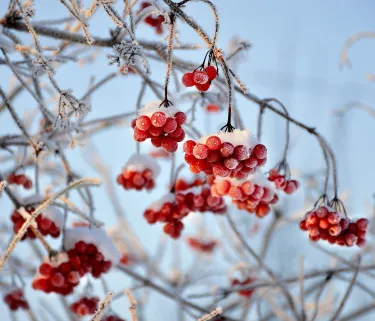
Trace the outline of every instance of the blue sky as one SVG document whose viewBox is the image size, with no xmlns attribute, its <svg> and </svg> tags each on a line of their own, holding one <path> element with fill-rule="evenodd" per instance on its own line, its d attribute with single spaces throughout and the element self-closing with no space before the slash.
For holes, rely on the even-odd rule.
<svg viewBox="0 0 375 321">
<path fill-rule="evenodd" d="M 316 127 L 328 140 L 336 153 L 339 165 L 340 192 L 349 191 L 347 206 L 352 216 L 367 215 L 374 188 L 375 173 L 373 169 L 375 156 L 375 120 L 364 112 L 353 110 L 340 122 L 332 112 L 352 100 L 375 106 L 374 84 L 365 79 L 365 73 L 374 73 L 375 40 L 364 40 L 355 45 L 349 53 L 353 68 L 338 69 L 340 52 L 348 37 L 354 33 L 375 30 L 373 15 L 375 5 L 374 1 L 325 1 L 299 0 L 279 1 L 236 1 L 216 0 L 220 21 L 219 47 L 225 50 L 232 36 L 249 40 L 253 46 L 247 55 L 247 59 L 238 70 L 238 74 L 254 94 L 262 98 L 275 97 L 285 104 L 292 116 L 310 126 Z M 133 93 L 140 89 L 140 81 L 131 76 L 118 78 L 93 95 L 93 110 L 88 119 L 110 116 L 134 109 L 137 97 Z M 165 193 L 164 183 L 168 176 L 168 167 L 164 163 L 158 190 L 151 194 L 124 191 L 116 186 L 122 204 L 135 230 L 151 253 L 155 249 L 162 226 L 148 226 L 141 215 L 147 204 Z M 96 136 L 93 140 L 103 159 L 109 165 L 114 179 L 130 155 L 135 152 L 129 128 L 122 127 L 110 130 Z M 93 75 L 99 80 L 114 70 L 114 66 L 108 66 L 105 55 L 111 51 L 106 47 L 92 67 L 79 67 L 72 63 L 68 63 L 59 69 L 56 77 L 62 89 L 71 88 L 80 97 L 87 89 L 89 77 Z M 317 142 L 304 132 L 292 125 L 292 149 L 288 159 L 292 168 L 305 172 L 321 169 L 323 162 Z M 284 121 L 267 112 L 265 119 L 263 142 L 269 147 L 269 166 L 279 160 L 284 142 L 283 132 Z M 116 222 L 109 200 L 103 189 L 95 189 L 96 215 L 110 226 Z M 65 9 L 56 2 L 37 0 L 36 4 L 37 20 L 59 18 L 66 15 Z M 210 32 L 213 28 L 211 12 L 202 3 L 191 3 L 185 10 Z M 237 104 L 248 128 L 256 132 L 258 106 L 237 96 Z M 80 148 L 67 152 L 68 159 L 82 176 L 98 176 L 84 161 Z M 100 10 L 91 25 L 92 35 L 107 36 L 110 21 Z M 175 308 L 157 309 L 167 301 L 154 295 L 149 312 L 159 318 L 175 315 Z M 207 133 L 215 131 L 223 125 L 226 118 L 225 114 L 204 119 L 202 113 L 197 126 L 208 125 Z M 0 135 L 18 132 L 7 114 L 2 113 L 0 117 Z M 183 24 L 177 24 L 182 42 L 200 42 L 199 38 Z M 16 109 L 20 114 L 36 105 L 25 95 L 15 101 Z M 294 244 L 287 250 L 276 249 L 270 262 L 285 272 L 285 267 L 280 253 L 291 252 Z M 164 81 L 164 65 L 155 62 L 152 66 L 152 79 Z M 195 52 L 175 53 L 179 57 L 200 62 L 205 52 L 201 51 Z M 141 39 L 158 39 L 148 27 L 140 27 L 135 35 Z M 4 66 L 0 65 L 0 84 L 6 88 L 9 84 L 9 74 Z M 186 246 L 169 244 L 168 253 L 164 267 L 169 270 L 174 257 L 171 252 L 174 245 L 183 250 Z M 12 208 L 9 202 L 4 196 L 0 201 L 5 221 Z M 119 282 L 112 275 L 109 280 L 118 291 L 130 284 L 128 279 Z M 300 191 L 292 201 L 291 208 L 296 210 L 302 206 Z M 214 235 L 218 230 L 209 218 L 205 218 L 206 229 Z M 0 304 L 0 316 L 8 320 L 7 310 Z M 185 234 L 194 234 L 196 230 L 189 224 Z M 144 103 L 156 98 L 148 91 Z M 1 0 L 0 11 L 5 12 L 5 0 Z M 295 238 L 307 243 L 307 239 L 296 234 Z M 50 40 L 41 37 L 42 44 L 51 44 Z M 318 266 L 310 259 L 308 267 Z M 295 249 L 301 253 L 306 249 L 302 246 Z M 190 258 L 186 258 L 181 261 L 187 266 Z M 142 152 L 150 149 L 147 145 L 142 147 Z M 23 37 L 29 44 L 31 38 Z M 120 304 L 117 311 L 124 310 Z"/>
</svg>

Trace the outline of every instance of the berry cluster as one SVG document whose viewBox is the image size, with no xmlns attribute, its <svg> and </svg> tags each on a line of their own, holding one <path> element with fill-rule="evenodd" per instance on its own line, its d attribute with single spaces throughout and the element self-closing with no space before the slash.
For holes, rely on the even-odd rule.
<svg viewBox="0 0 375 321">
<path fill-rule="evenodd" d="M 32 285 L 34 289 L 49 293 L 53 292 L 63 295 L 67 295 L 73 292 L 73 289 L 79 284 L 80 278 L 89 273 L 95 278 L 99 278 L 101 274 L 109 271 L 113 264 L 117 264 L 120 258 L 120 255 L 107 235 L 104 230 L 83 227 L 66 229 L 64 241 L 64 248 L 68 251 L 65 253 L 61 253 L 53 257 L 40 265 L 39 269 L 39 273 L 34 279 Z"/>
<path fill-rule="evenodd" d="M 164 232 L 169 235 L 173 238 L 178 238 L 181 234 L 181 232 L 184 227 L 184 225 L 181 220 L 189 213 L 189 208 L 185 204 L 181 203 L 177 203 L 175 195 L 170 193 L 160 199 L 160 200 L 153 203 L 145 210 L 144 215 L 145 218 L 149 224 L 154 224 L 158 222 L 166 223 L 164 227 Z"/>
<path fill-rule="evenodd" d="M 192 188 L 182 192 L 176 193 L 176 200 L 181 209 L 182 207 L 188 208 L 188 211 L 201 212 L 210 212 L 216 214 L 224 214 L 226 210 L 226 205 L 223 198 L 220 196 L 212 195 L 209 185 L 204 185 L 204 186 Z"/>
<path fill-rule="evenodd" d="M 346 246 L 350 247 L 356 245 L 360 247 L 366 244 L 366 239 L 365 239 L 369 221 L 365 218 L 361 218 L 355 221 L 351 221 L 348 219 L 341 213 L 333 209 L 323 205 L 310 212 L 305 215 L 305 219 L 300 222 L 300 228 L 305 231 L 309 231 L 309 236 L 312 241 L 316 242 L 320 240 L 325 240 L 332 244 L 336 244 L 340 246 Z"/>
<path fill-rule="evenodd" d="M 33 185 L 32 182 L 26 175 L 22 174 L 17 175 L 14 173 L 12 173 L 8 175 L 7 179 L 7 183 L 10 184 L 21 185 L 26 189 L 31 189 Z"/>
<path fill-rule="evenodd" d="M 232 286 L 242 286 L 250 284 L 256 280 L 252 279 L 254 278 L 248 277 L 243 281 L 241 281 L 237 279 L 233 279 L 231 283 Z M 246 290 L 238 291 L 238 294 L 241 296 L 249 298 L 252 294 L 255 291 L 251 289 L 250 290 Z"/>
<path fill-rule="evenodd" d="M 274 183 L 274 185 L 277 189 L 282 190 L 287 194 L 289 195 L 295 192 L 299 187 L 299 182 L 296 180 L 287 178 L 286 176 L 281 174 L 277 169 L 272 169 L 269 173 L 269 175 L 268 180 Z"/>
<path fill-rule="evenodd" d="M 119 316 L 112 315 L 108 315 L 106 316 L 101 320 L 106 321 L 125 321 L 125 320 L 118 317 Z"/>
<path fill-rule="evenodd" d="M 217 242 L 213 240 L 202 240 L 198 238 L 190 237 L 187 240 L 189 246 L 193 249 L 199 252 L 206 253 L 212 253 L 216 247 L 217 246 Z"/>
<path fill-rule="evenodd" d="M 70 308 L 72 312 L 81 317 L 95 313 L 97 309 L 99 301 L 99 298 L 95 297 L 82 297 L 77 301 L 71 304 Z"/>
<path fill-rule="evenodd" d="M 154 28 L 156 33 L 158 34 L 162 34 L 163 32 L 162 24 L 165 20 L 165 19 L 163 15 L 157 15 L 156 17 L 151 14 L 151 15 L 146 16 L 146 17 L 144 20 L 145 23 Z M 138 11 L 137 13 L 139 13 L 144 9 L 151 6 L 151 3 L 147 2 L 143 2 L 141 5 L 141 7 Z"/>
<path fill-rule="evenodd" d="M 202 171 L 208 175 L 212 174 L 223 177 L 232 177 L 238 179 L 242 179 L 255 172 L 256 168 L 265 165 L 267 158 L 267 150 L 265 146 L 257 143 L 254 137 L 246 130 L 236 130 L 232 132 L 221 132 L 216 135 L 208 136 L 202 138 L 198 141 L 188 140 L 184 143 L 183 148 L 185 155 L 185 160 L 190 166 L 190 170 L 194 173 L 198 173 Z"/>
<path fill-rule="evenodd" d="M 53 215 L 47 215 L 51 213 L 55 213 L 60 216 L 62 214 L 56 210 L 53 210 L 49 208 L 49 209 L 45 211 L 44 215 L 40 214 L 35 220 L 37 227 L 38 231 L 44 236 L 50 235 L 55 238 L 59 237 L 61 232 L 60 230 L 61 224 L 61 220 L 57 220 L 57 216 L 53 217 Z M 23 225 L 25 221 L 25 219 L 19 211 L 14 210 L 11 216 L 11 219 L 13 223 L 13 229 L 16 234 L 19 231 Z M 29 227 L 24 235 L 21 240 L 25 240 L 27 238 L 31 239 L 35 239 L 36 237 L 34 233 L 30 227 Z M 28 215 L 33 214 L 34 208 L 28 208 L 26 212 Z"/>
<path fill-rule="evenodd" d="M 195 86 L 197 90 L 201 92 L 205 92 L 206 91 L 210 88 L 211 84 L 212 81 L 216 78 L 217 74 L 217 70 L 214 66 L 210 65 L 205 68 L 202 68 L 202 70 L 197 69 L 192 72 L 185 73 L 182 78 L 182 82 L 186 87 L 190 87 Z"/>
<path fill-rule="evenodd" d="M 278 201 L 278 197 L 266 182 L 261 173 L 258 172 L 243 180 L 216 177 L 215 181 L 211 187 L 211 194 L 214 196 L 221 196 L 228 195 L 232 200 L 233 204 L 235 204 L 238 209 L 245 210 L 250 213 L 255 213 L 256 216 L 261 218 L 267 215 L 270 210 L 270 204 L 274 204 Z"/>
<path fill-rule="evenodd" d="M 10 310 L 15 311 L 19 309 L 27 310 L 29 307 L 28 302 L 25 300 L 23 290 L 21 289 L 17 289 L 5 295 L 3 299 L 4 301 L 8 306 Z"/>
<path fill-rule="evenodd" d="M 177 179 L 174 187 L 176 192 L 183 191 L 185 191 L 191 188 L 204 185 L 205 184 L 205 180 L 201 177 L 197 176 L 192 180 L 189 181 L 188 179 L 180 178 Z"/>
<path fill-rule="evenodd" d="M 160 166 L 153 160 L 151 156 L 147 155 L 137 154 L 133 154 L 130 158 L 126 164 L 121 174 L 118 175 L 117 179 L 117 183 L 123 186 L 125 190 L 134 189 L 139 191 L 143 189 L 150 191 L 155 187 L 155 180 L 160 171 Z"/>
<path fill-rule="evenodd" d="M 132 127 L 134 130 L 134 139 L 138 142 L 143 142 L 149 138 L 154 147 L 161 147 L 167 152 L 172 153 L 176 151 L 178 147 L 178 143 L 183 141 L 185 137 L 185 132 L 181 126 L 186 122 L 186 114 L 171 107 L 159 106 L 160 102 L 146 104 L 145 108 L 140 109 L 138 117 L 132 121 Z"/>
</svg>

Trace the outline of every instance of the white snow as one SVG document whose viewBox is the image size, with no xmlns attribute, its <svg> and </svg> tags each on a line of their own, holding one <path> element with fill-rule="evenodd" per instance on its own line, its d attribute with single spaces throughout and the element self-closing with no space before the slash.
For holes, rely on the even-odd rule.
<svg viewBox="0 0 375 321">
<path fill-rule="evenodd" d="M 159 211 L 165 203 L 174 203 L 175 201 L 175 195 L 171 193 L 168 193 L 158 200 L 149 205 L 147 208 L 155 212 Z"/>
<path fill-rule="evenodd" d="M 150 156 L 146 154 L 133 154 L 129 159 L 126 164 L 124 168 L 125 169 L 127 169 L 131 171 L 136 171 L 141 172 L 146 169 L 150 169 L 154 176 L 154 180 L 159 174 L 161 169 L 160 168 L 159 164 Z"/>
<path fill-rule="evenodd" d="M 42 212 L 42 216 L 49 218 L 50 220 L 54 222 L 57 227 L 61 230 L 63 228 L 64 224 L 64 216 L 62 212 L 55 207 L 49 206 Z"/>
<path fill-rule="evenodd" d="M 179 111 L 176 107 L 172 106 L 167 107 L 161 106 L 160 105 L 163 101 L 159 100 L 154 102 L 149 102 L 142 108 L 138 110 L 138 115 L 144 115 L 150 117 L 156 112 L 161 112 L 165 113 L 168 117 L 172 117 Z"/>
<path fill-rule="evenodd" d="M 66 250 L 72 249 L 78 241 L 82 241 L 96 245 L 98 249 L 103 255 L 106 259 L 111 261 L 114 265 L 118 264 L 121 258 L 121 254 L 120 253 L 115 246 L 111 238 L 109 237 L 104 229 L 100 228 L 77 227 L 75 228 L 70 228 L 65 230 L 64 246 Z"/>
<path fill-rule="evenodd" d="M 235 146 L 239 145 L 243 145 L 249 148 L 253 148 L 257 143 L 258 145 L 258 141 L 251 131 L 235 129 L 233 132 L 222 132 L 222 131 L 205 136 L 201 137 L 197 142 L 200 143 L 205 144 L 208 138 L 212 136 L 218 136 L 221 140 L 223 142 L 228 142 L 234 145 Z"/>
</svg>

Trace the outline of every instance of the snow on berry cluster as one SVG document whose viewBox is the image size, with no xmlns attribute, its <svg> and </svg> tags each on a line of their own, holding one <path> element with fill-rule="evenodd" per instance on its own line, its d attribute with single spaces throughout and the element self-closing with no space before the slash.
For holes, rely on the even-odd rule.
<svg viewBox="0 0 375 321">
<path fill-rule="evenodd" d="M 323 205 L 306 214 L 305 219 L 300 222 L 300 226 L 301 230 L 308 231 L 310 239 L 315 242 L 322 240 L 327 241 L 332 244 L 336 244 L 340 246 L 346 246 L 350 247 L 356 245 L 360 247 L 366 244 L 366 234 L 369 222 L 366 218 L 362 218 L 352 221 L 345 217 L 345 215 L 327 206 Z"/>
<path fill-rule="evenodd" d="M 195 237 L 189 237 L 187 240 L 189 246 L 193 249 L 198 252 L 205 253 L 212 253 L 215 249 L 218 243 L 214 240 L 203 240 L 199 238 Z"/>
<path fill-rule="evenodd" d="M 164 16 L 162 15 L 154 15 L 150 14 L 145 17 L 144 22 L 155 29 L 155 31 L 157 34 L 161 34 L 163 33 L 163 29 L 162 24 L 165 20 Z M 148 2 L 144 2 L 141 4 L 141 8 L 137 11 L 137 15 L 138 14 L 146 8 L 150 7 L 151 5 L 152 4 Z"/>
<path fill-rule="evenodd" d="M 234 288 L 235 285 L 236 287 L 248 285 L 254 282 L 255 280 L 252 278 L 251 277 L 247 277 L 247 278 L 242 281 L 241 281 L 238 279 L 234 278 L 231 282 L 231 284 Z M 249 298 L 251 296 L 254 291 L 253 289 L 248 289 L 250 290 L 241 290 L 237 292 L 238 294 L 238 295 Z"/>
<path fill-rule="evenodd" d="M 85 297 L 81 297 L 78 301 L 73 302 L 70 306 L 70 310 L 74 313 L 80 317 L 85 317 L 83 316 L 94 314 L 96 311 L 98 307 L 99 299 L 98 297 L 91 297 L 83 296 Z"/>
<path fill-rule="evenodd" d="M 39 232 L 44 236 L 50 235 L 54 238 L 59 237 L 63 226 L 63 215 L 57 208 L 53 207 L 48 207 L 42 214 L 38 215 L 35 221 L 36 227 Z M 30 207 L 26 211 L 23 207 L 17 210 L 14 210 L 11 216 L 11 219 L 13 223 L 13 229 L 16 234 L 20 230 L 26 219 L 26 218 L 34 212 L 34 208 Z M 27 238 L 35 240 L 36 236 L 30 227 L 29 227 L 24 235 L 21 240 L 25 240 Z"/>
<path fill-rule="evenodd" d="M 157 201 L 153 203 L 145 210 L 144 215 L 145 218 L 149 224 L 154 224 L 157 222 L 166 223 L 164 227 L 164 232 L 173 238 L 177 238 L 180 236 L 184 226 L 182 219 L 192 211 L 199 212 L 211 212 L 215 214 L 223 214 L 226 210 L 226 206 L 223 198 L 212 196 L 210 190 L 209 186 L 206 185 L 192 188 L 181 192 L 167 194 Z"/>
<path fill-rule="evenodd" d="M 289 195 L 295 192 L 299 187 L 299 183 L 298 181 L 294 179 L 290 179 L 283 175 L 276 169 L 272 169 L 269 173 L 269 175 L 268 180 L 274 183 L 274 185 L 277 189 L 282 190 L 287 194 Z"/>
<path fill-rule="evenodd" d="M 197 141 L 189 140 L 184 143 L 183 149 L 185 153 L 185 160 L 190 166 L 190 170 L 194 173 L 198 173 L 202 171 L 208 175 L 212 174 L 223 177 L 233 177 L 237 179 L 242 179 L 255 172 L 256 168 L 265 165 L 267 158 L 267 150 L 265 146 L 258 143 L 254 136 L 248 130 L 235 130 L 232 132 L 220 132 L 215 135 L 210 135 L 203 137 Z"/>
<path fill-rule="evenodd" d="M 67 295 L 73 292 L 73 289 L 79 284 L 80 278 L 89 272 L 94 278 L 99 278 L 102 273 L 108 272 L 113 265 L 119 263 L 120 255 L 111 240 L 107 235 L 103 229 L 79 227 L 77 228 L 66 229 L 64 240 L 64 247 L 66 251 L 55 256 L 46 259 L 39 267 L 39 272 L 34 279 L 32 285 L 34 289 L 49 293 L 53 292 L 63 295 Z"/>
<path fill-rule="evenodd" d="M 26 175 L 22 174 L 17 175 L 14 173 L 10 173 L 7 178 L 7 182 L 8 184 L 21 185 L 26 189 L 31 189 L 33 185 L 32 182 Z"/>
<path fill-rule="evenodd" d="M 160 167 L 158 164 L 151 156 L 143 154 L 133 154 L 129 159 L 124 167 L 122 173 L 118 175 L 117 179 L 117 183 L 123 186 L 127 190 L 131 189 L 140 190 L 145 189 L 149 191 L 155 187 L 155 181 L 160 172 Z"/>
<path fill-rule="evenodd" d="M 247 178 L 240 180 L 229 178 L 216 177 L 211 187 L 211 194 L 214 196 L 229 196 L 232 200 L 233 204 L 239 209 L 245 210 L 250 213 L 255 213 L 256 216 L 261 218 L 268 214 L 270 210 L 270 204 L 274 204 L 278 201 L 278 197 L 271 186 L 262 173 L 258 172 L 250 175 Z"/>
<path fill-rule="evenodd" d="M 28 310 L 29 308 L 28 302 L 26 301 L 24 297 L 24 293 L 22 289 L 15 289 L 4 296 L 3 300 L 8 306 L 11 311 L 15 311 L 19 309 Z"/>
<path fill-rule="evenodd" d="M 211 84 L 211 82 L 215 79 L 217 75 L 217 68 L 211 65 L 201 70 L 197 69 L 192 72 L 185 73 L 182 78 L 182 82 L 186 87 L 190 87 L 195 86 L 197 90 L 201 92 L 205 92 L 206 91 L 210 88 Z"/>
<path fill-rule="evenodd" d="M 132 121 L 132 127 L 134 130 L 134 139 L 138 142 L 142 142 L 149 138 L 154 147 L 161 147 L 167 152 L 172 153 L 176 151 L 178 147 L 178 142 L 182 142 L 185 137 L 185 132 L 181 126 L 186 122 L 186 115 L 172 106 L 168 107 L 160 106 L 161 101 L 156 102 L 151 102 L 138 111 L 138 117 Z"/>
</svg>

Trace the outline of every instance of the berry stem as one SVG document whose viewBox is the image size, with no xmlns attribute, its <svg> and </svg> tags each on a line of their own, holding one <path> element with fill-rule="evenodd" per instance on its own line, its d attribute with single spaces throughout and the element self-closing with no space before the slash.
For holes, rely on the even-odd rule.
<svg viewBox="0 0 375 321">
<path fill-rule="evenodd" d="M 169 107 L 169 105 L 173 105 L 168 99 L 168 88 L 170 76 L 172 68 L 172 64 L 173 60 L 172 58 L 173 48 L 173 44 L 175 33 L 175 14 L 171 11 L 169 15 L 170 19 L 170 29 L 168 45 L 167 50 L 167 58 L 166 71 L 166 75 L 164 91 L 164 101 L 160 104 L 162 105 L 159 106 L 164 105 L 164 107 Z"/>
</svg>

